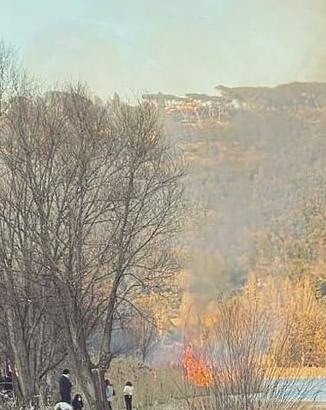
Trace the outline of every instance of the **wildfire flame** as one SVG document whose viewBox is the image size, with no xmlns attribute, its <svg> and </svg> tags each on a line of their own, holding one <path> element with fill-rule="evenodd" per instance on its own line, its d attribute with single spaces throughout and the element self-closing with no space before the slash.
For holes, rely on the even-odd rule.
<svg viewBox="0 0 326 410">
<path fill-rule="evenodd" d="M 207 387 L 213 384 L 213 372 L 210 366 L 198 355 L 194 353 L 191 345 L 188 345 L 183 354 L 183 359 L 182 361 L 184 374 L 188 381 L 193 384 L 203 387 Z"/>
</svg>

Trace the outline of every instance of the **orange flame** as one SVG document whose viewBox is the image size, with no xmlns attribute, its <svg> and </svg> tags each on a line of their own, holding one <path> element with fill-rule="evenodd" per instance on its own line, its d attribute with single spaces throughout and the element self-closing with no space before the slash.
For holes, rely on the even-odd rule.
<svg viewBox="0 0 326 410">
<path fill-rule="evenodd" d="M 191 345 L 189 345 L 184 352 L 182 361 L 184 373 L 185 376 L 190 383 L 203 387 L 207 387 L 213 384 L 213 373 L 211 367 L 206 363 L 204 359 L 194 354 L 193 350 Z"/>
</svg>

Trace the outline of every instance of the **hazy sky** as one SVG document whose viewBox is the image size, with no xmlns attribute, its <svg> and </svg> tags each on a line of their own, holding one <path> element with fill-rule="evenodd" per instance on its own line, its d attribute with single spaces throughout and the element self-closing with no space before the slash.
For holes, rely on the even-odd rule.
<svg viewBox="0 0 326 410">
<path fill-rule="evenodd" d="M 0 34 L 6 43 L 18 48 L 28 69 L 49 81 L 78 78 L 87 81 L 97 94 L 104 96 L 117 91 L 123 94 L 135 94 L 152 91 L 182 93 L 191 91 L 213 93 L 215 84 L 234 85 L 270 85 L 298 80 L 323 80 L 326 73 L 326 0 L 51 0 L 0 0 Z"/>
</svg>

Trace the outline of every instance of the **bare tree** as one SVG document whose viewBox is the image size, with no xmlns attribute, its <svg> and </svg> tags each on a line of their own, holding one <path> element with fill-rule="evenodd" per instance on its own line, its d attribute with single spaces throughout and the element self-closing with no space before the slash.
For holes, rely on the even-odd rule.
<svg viewBox="0 0 326 410">
<path fill-rule="evenodd" d="M 174 253 L 176 232 L 179 228 L 179 212 L 182 206 L 181 173 L 178 163 L 163 138 L 156 110 L 150 104 L 139 104 L 133 107 L 116 101 L 105 106 L 93 103 L 83 88 L 79 86 L 63 92 L 48 93 L 45 97 L 16 98 L 11 104 L 3 140 L 4 173 L 8 174 L 7 192 L 15 191 L 14 199 L 4 195 L 5 210 L 10 209 L 5 222 L 23 242 L 20 246 L 23 261 L 30 265 L 23 268 L 28 274 L 27 286 L 34 282 L 43 289 L 43 296 L 47 303 L 47 314 L 55 318 L 62 331 L 61 345 L 66 347 L 77 381 L 83 391 L 90 408 L 104 408 L 106 401 L 103 395 L 103 378 L 112 358 L 111 339 L 115 323 L 138 308 L 137 301 L 140 295 L 158 294 L 167 298 L 173 291 L 170 280 L 178 272 L 178 264 Z M 95 335 L 99 341 L 96 351 L 89 345 L 90 337 Z M 12 252 L 17 259 L 19 253 L 14 245 Z M 23 201 L 17 201 L 19 192 Z M 24 253 L 28 252 L 28 258 L 23 259 Z M 30 272 L 35 272 L 34 279 Z"/>
<path fill-rule="evenodd" d="M 132 327 L 130 331 L 132 335 L 133 345 L 133 353 L 144 363 L 149 359 L 159 341 L 159 330 L 156 324 L 146 318 L 139 316 L 132 320 Z"/>
<path fill-rule="evenodd" d="M 0 276 L 1 280 L 0 299 L 0 338 L 1 348 L 10 360 L 13 371 L 15 390 L 25 402 L 34 400 L 48 371 L 61 362 L 65 355 L 64 347 L 57 344 L 56 338 L 60 336 L 59 328 L 54 320 L 50 319 L 49 314 L 51 302 L 51 289 L 44 280 L 44 271 L 41 254 L 29 231 L 31 225 L 37 222 L 27 181 L 24 174 L 23 151 L 18 152 L 15 137 L 19 129 L 24 131 L 20 138 L 25 141 L 31 134 L 38 133 L 42 127 L 41 104 L 36 105 L 32 111 L 29 102 L 31 88 L 27 86 L 27 78 L 19 68 L 13 52 L 0 43 L 0 100 L 1 104 L 0 127 L 0 171 L 1 175 L 0 194 Z M 21 166 L 20 172 L 15 171 Z M 53 315 L 55 310 L 55 305 L 53 305 Z"/>
</svg>

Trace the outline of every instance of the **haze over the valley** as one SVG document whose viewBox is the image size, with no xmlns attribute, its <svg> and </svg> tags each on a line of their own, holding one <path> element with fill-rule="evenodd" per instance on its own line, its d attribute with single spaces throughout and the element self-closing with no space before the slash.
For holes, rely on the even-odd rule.
<svg viewBox="0 0 326 410">
<path fill-rule="evenodd" d="M 164 109 L 168 132 L 182 148 L 188 164 L 187 192 L 197 211 L 192 233 L 186 244 L 191 248 L 189 267 L 191 288 L 193 292 L 212 297 L 221 290 L 240 286 L 248 275 L 257 268 L 257 250 L 262 244 L 257 243 L 257 239 L 264 231 L 280 237 L 292 236 L 298 239 L 305 236 L 309 224 L 302 209 L 310 203 L 316 195 L 323 195 L 320 190 L 325 184 L 325 141 L 326 83 L 292 83 L 274 88 L 262 87 L 246 87 L 236 88 L 216 87 L 220 97 L 189 93 L 186 97 L 160 94 L 143 96 Z M 269 262 L 269 272 L 273 273 L 273 263 Z"/>
<path fill-rule="evenodd" d="M 185 0 L 158 2 L 146 0 L 134 1 L 72 0 L 67 3 L 62 0 L 52 3 L 36 0 L 25 2 L 14 0 L 3 5 L 0 20 L 4 42 L 16 47 L 27 69 L 53 87 L 67 80 L 82 80 L 88 84 L 93 93 L 105 99 L 116 92 L 131 99 L 150 93 L 154 95 L 159 92 L 177 96 L 183 104 L 197 104 L 201 94 L 212 95 L 203 104 L 204 108 L 189 119 L 185 113 L 167 116 L 167 130 L 183 147 L 191 166 L 189 183 L 192 197 L 198 196 L 208 215 L 203 223 L 195 228 L 194 252 L 192 262 L 193 278 L 202 278 L 194 286 L 214 293 L 221 282 L 241 282 L 251 268 L 253 249 L 252 229 L 262 229 L 271 220 L 270 213 L 263 215 L 262 200 L 268 201 L 265 192 L 282 169 L 282 184 L 276 183 L 274 191 L 270 188 L 268 200 L 269 212 L 279 212 L 288 202 L 287 193 L 302 172 L 313 163 L 317 170 L 322 162 L 322 137 L 317 128 L 323 125 L 324 87 L 320 82 L 326 81 L 326 40 L 323 32 L 326 21 L 326 3 L 322 0 L 249 0 L 245 2 L 238 0 Z M 228 101 L 220 102 L 216 84 L 232 87 L 250 87 L 242 89 L 227 90 Z M 218 105 L 233 104 L 231 115 L 225 117 Z M 301 182 L 302 188 L 309 188 L 309 181 L 305 179 Z M 317 120 L 306 117 L 307 112 L 314 112 Z M 207 109 L 217 112 L 205 119 Z M 295 82 L 317 82 L 310 85 L 292 84 Z M 275 88 L 266 88 L 288 83 L 294 85 Z M 319 136 L 311 140 L 310 135 L 315 133 Z M 309 142 L 312 153 L 306 147 Z M 182 97 L 191 92 L 195 94 Z"/>
<path fill-rule="evenodd" d="M 15 410 L 113 410 L 178 410 L 307 409 L 325 402 L 326 353 L 326 0 L 0 0 L 0 409 Z"/>
</svg>

